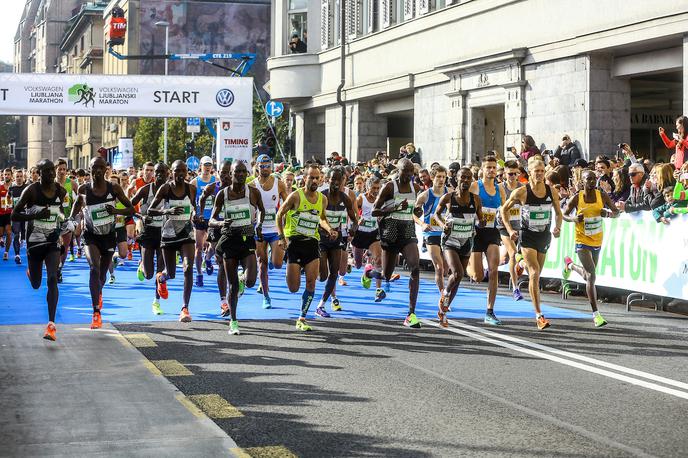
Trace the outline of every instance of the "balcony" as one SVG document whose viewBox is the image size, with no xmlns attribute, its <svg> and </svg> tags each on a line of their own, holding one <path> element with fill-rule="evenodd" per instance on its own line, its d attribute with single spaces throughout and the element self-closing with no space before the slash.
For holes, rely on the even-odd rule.
<svg viewBox="0 0 688 458">
<path fill-rule="evenodd" d="M 273 99 L 287 102 L 305 98 L 312 97 L 320 92 L 320 85 L 321 81 L 319 57 L 317 54 L 312 54 L 304 53 L 302 54 L 292 54 L 272 57 L 267 60 L 267 67 L 270 73 L 270 94 Z"/>
</svg>

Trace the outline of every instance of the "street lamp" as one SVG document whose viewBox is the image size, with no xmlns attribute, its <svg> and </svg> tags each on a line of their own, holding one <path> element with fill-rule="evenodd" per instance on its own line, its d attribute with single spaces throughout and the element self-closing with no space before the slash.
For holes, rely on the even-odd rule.
<svg viewBox="0 0 688 458">
<path fill-rule="evenodd" d="M 164 119 L 164 159 L 163 161 L 166 165 L 168 161 L 168 121 L 166 116 Z M 165 21 L 158 21 L 154 24 L 158 27 L 163 27 L 165 30 L 165 55 L 168 55 L 169 35 L 169 22 Z M 164 64 L 164 75 L 167 76 L 168 74 L 168 60 L 166 57 Z"/>
</svg>

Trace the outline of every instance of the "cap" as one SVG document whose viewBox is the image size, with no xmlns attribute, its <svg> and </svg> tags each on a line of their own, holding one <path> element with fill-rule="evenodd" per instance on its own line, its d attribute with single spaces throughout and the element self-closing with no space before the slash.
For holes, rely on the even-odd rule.
<svg viewBox="0 0 688 458">
<path fill-rule="evenodd" d="M 581 158 L 581 159 L 576 160 L 574 164 L 573 163 L 573 167 L 580 167 L 587 168 L 588 166 L 588 161 L 585 161 L 587 160 Z"/>
<path fill-rule="evenodd" d="M 212 158 L 208 156 L 203 156 L 200 161 L 200 165 L 209 164 L 207 163 L 212 164 L 213 162 Z"/>
<path fill-rule="evenodd" d="M 262 154 L 258 156 L 256 160 L 256 163 L 268 162 L 272 162 L 272 160 L 269 155 L 265 154 Z"/>
</svg>

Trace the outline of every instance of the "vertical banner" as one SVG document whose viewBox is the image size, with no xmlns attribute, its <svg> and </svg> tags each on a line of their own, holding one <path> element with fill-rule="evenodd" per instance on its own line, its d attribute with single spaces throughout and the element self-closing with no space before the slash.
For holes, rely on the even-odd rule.
<svg viewBox="0 0 688 458">
<path fill-rule="evenodd" d="M 118 142 L 118 151 L 113 157 L 113 168 L 118 169 L 122 169 L 130 167 L 134 165 L 134 149 L 133 138 L 127 137 L 121 137 Z"/>
<path fill-rule="evenodd" d="M 224 161 L 229 160 L 233 161 L 240 160 L 246 163 L 250 174 L 250 163 L 252 159 L 252 119 L 238 119 L 220 118 L 218 121 L 218 126 L 217 155 L 217 168 L 220 169 Z"/>
</svg>

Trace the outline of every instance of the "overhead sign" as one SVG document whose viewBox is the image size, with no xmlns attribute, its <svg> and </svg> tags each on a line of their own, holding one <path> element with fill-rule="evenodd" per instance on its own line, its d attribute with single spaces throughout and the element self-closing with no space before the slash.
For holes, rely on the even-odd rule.
<svg viewBox="0 0 688 458">
<path fill-rule="evenodd" d="M 194 117 L 196 118 L 186 118 L 186 129 L 187 133 L 200 133 L 200 127 L 201 123 L 199 117 Z"/>
<path fill-rule="evenodd" d="M 80 74 L 1 73 L 0 78 L 0 115 L 42 115 L 97 116 L 160 117 L 218 117 L 242 119 L 250 119 L 252 115 L 252 78 L 246 77 L 163 76 L 155 75 L 104 75 Z"/>
<path fill-rule="evenodd" d="M 217 167 L 219 171 L 225 159 L 233 161 L 240 160 L 246 163 L 249 170 L 252 157 L 252 119 L 238 119 L 220 118 L 218 122 L 217 161 Z"/>
<path fill-rule="evenodd" d="M 265 109 L 267 114 L 270 116 L 275 117 L 279 117 L 284 111 L 284 106 L 281 102 L 277 101 L 272 101 L 267 102 Z"/>
</svg>

